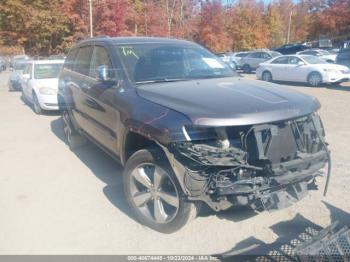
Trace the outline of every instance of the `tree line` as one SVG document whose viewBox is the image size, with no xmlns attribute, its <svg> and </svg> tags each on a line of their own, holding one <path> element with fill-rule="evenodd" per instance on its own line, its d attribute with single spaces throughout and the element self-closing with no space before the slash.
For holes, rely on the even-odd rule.
<svg viewBox="0 0 350 262">
<path fill-rule="evenodd" d="M 94 35 L 123 36 L 160 36 L 182 38 L 195 41 L 216 52 L 246 50 L 257 48 L 272 48 L 286 43 L 290 31 L 289 42 L 296 42 L 319 39 L 321 37 L 339 38 L 344 37 L 350 37 L 350 0 L 300 0 L 296 2 L 292 0 L 274 0 L 269 3 L 259 0 L 117 0 L 92 0 L 93 26 Z M 0 46 L 9 52 L 24 48 L 27 53 L 33 55 L 45 55 L 65 53 L 72 44 L 78 41 L 89 37 L 89 0 L 1 0 L 0 9 Z"/>
</svg>

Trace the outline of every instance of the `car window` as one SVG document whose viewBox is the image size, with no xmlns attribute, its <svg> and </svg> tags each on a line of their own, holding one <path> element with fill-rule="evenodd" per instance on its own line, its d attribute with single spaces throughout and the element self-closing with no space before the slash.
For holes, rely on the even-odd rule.
<svg viewBox="0 0 350 262">
<path fill-rule="evenodd" d="M 261 52 L 257 52 L 253 53 L 249 56 L 252 58 L 261 58 L 261 54 L 262 56 Z"/>
<path fill-rule="evenodd" d="M 318 58 L 318 57 L 306 55 L 301 57 L 309 64 L 327 64 L 327 62 Z"/>
<path fill-rule="evenodd" d="M 279 57 L 275 59 L 270 63 L 275 64 L 288 64 L 288 57 Z"/>
<path fill-rule="evenodd" d="M 64 64 L 64 68 L 70 69 L 72 70 L 74 65 L 74 61 L 79 49 L 75 48 L 73 49 L 71 49 L 66 59 Z"/>
<path fill-rule="evenodd" d="M 97 71 L 98 67 L 104 65 L 111 69 L 112 69 L 112 64 L 108 54 L 108 52 L 104 47 L 100 46 L 95 46 L 91 61 L 90 70 L 90 71 L 89 75 L 94 78 L 97 78 Z M 112 74 L 113 73 L 110 69 L 110 73 Z M 110 77 L 113 77 L 113 75 L 110 75 Z"/>
<path fill-rule="evenodd" d="M 302 60 L 297 57 L 291 56 L 293 57 L 289 57 L 288 61 L 289 59 L 289 64 L 295 65 L 299 63 L 297 62 L 302 62 Z"/>
<path fill-rule="evenodd" d="M 245 57 L 250 53 L 240 53 L 235 56 L 237 57 Z"/>
<path fill-rule="evenodd" d="M 81 47 L 78 52 L 74 65 L 74 70 L 79 73 L 86 75 L 89 75 L 90 63 L 91 58 L 92 54 L 92 50 L 93 50 L 91 46 L 84 46 L 86 47 Z"/>
<path fill-rule="evenodd" d="M 55 64 L 36 64 L 34 67 L 34 78 L 37 79 L 43 79 L 58 78 L 58 76 L 62 68 L 63 64 L 59 63 Z"/>
<path fill-rule="evenodd" d="M 283 55 L 281 53 L 277 52 L 270 52 L 270 56 L 273 58 Z"/>
<path fill-rule="evenodd" d="M 271 59 L 272 57 L 270 54 L 266 53 L 262 53 L 261 56 L 261 58 L 266 59 Z"/>
</svg>

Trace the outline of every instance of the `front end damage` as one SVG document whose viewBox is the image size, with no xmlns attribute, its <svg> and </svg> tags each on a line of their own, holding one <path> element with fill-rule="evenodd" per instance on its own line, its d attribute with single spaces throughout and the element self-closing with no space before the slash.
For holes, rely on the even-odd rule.
<svg viewBox="0 0 350 262">
<path fill-rule="evenodd" d="M 317 188 L 315 181 L 315 177 L 322 175 L 322 171 L 326 164 L 330 165 L 330 157 L 324 138 L 325 134 L 322 123 L 318 115 L 314 113 L 307 116 L 286 121 L 246 126 L 212 127 L 184 127 L 183 131 L 187 141 L 175 142 L 169 144 L 164 150 L 189 200 L 196 201 L 203 201 L 216 211 L 228 209 L 233 206 L 248 205 L 257 210 L 272 210 L 286 207 L 306 196 L 308 190 Z"/>
</svg>

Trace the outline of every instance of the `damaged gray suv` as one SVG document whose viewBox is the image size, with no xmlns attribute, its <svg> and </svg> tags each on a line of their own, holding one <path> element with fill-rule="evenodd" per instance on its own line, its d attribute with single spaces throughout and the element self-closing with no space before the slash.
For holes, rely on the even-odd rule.
<svg viewBox="0 0 350 262">
<path fill-rule="evenodd" d="M 204 203 L 217 212 L 235 206 L 249 206 L 256 210 L 267 210 L 278 209 L 288 206 L 304 197 L 310 189 L 317 188 L 314 178 L 322 174 L 325 166 L 330 167 L 330 158 L 321 121 L 317 113 L 320 105 L 317 99 L 273 84 L 242 78 L 205 48 L 189 41 L 159 38 L 118 38 L 100 37 L 83 41 L 71 48 L 60 76 L 58 97 L 63 113 L 63 127 L 69 146 L 73 149 L 84 144 L 88 138 L 124 166 L 124 187 L 126 198 L 137 219 L 142 223 L 161 232 L 170 233 L 179 229 L 198 213 L 200 204 Z"/>
</svg>

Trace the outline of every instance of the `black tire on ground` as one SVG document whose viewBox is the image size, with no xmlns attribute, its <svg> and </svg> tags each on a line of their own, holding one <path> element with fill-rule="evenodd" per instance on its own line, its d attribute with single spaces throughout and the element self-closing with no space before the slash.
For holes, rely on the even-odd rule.
<svg viewBox="0 0 350 262">
<path fill-rule="evenodd" d="M 199 204 L 188 201 L 180 186 L 178 181 L 163 153 L 159 148 L 149 148 L 138 151 L 131 156 L 126 163 L 123 176 L 124 183 L 124 191 L 129 205 L 134 213 L 137 220 L 141 223 L 157 231 L 164 233 L 172 233 L 180 229 L 191 220 L 194 219 L 199 211 Z"/>
<path fill-rule="evenodd" d="M 87 139 L 76 130 L 71 120 L 70 112 L 68 110 L 64 110 L 62 113 L 63 127 L 63 129 L 67 144 L 72 151 L 83 146 L 87 144 Z"/>
<path fill-rule="evenodd" d="M 271 82 L 273 81 L 272 74 L 268 71 L 264 71 L 262 74 L 262 80 L 267 82 Z"/>
<path fill-rule="evenodd" d="M 15 89 L 12 83 L 10 81 L 8 84 L 9 91 L 11 92 L 15 91 Z"/>
<path fill-rule="evenodd" d="M 39 115 L 43 114 L 43 110 L 40 105 L 37 97 L 35 93 L 33 93 L 33 108 L 35 113 Z"/>
<path fill-rule="evenodd" d="M 243 72 L 249 74 L 247 73 L 251 73 L 252 70 L 249 64 L 244 64 L 242 67 Z"/>
<path fill-rule="evenodd" d="M 316 72 L 311 72 L 308 77 L 307 80 L 309 85 L 313 87 L 318 87 L 322 82 L 322 77 L 320 73 Z"/>
</svg>

